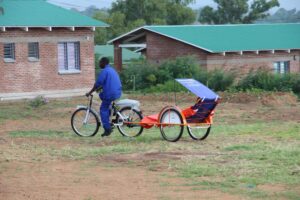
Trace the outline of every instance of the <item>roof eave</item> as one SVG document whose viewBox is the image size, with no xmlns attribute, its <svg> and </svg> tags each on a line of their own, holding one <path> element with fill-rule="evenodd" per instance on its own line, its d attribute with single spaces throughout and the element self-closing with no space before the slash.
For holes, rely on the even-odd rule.
<svg viewBox="0 0 300 200">
<path fill-rule="evenodd" d="M 120 39 L 133 33 L 142 29 L 144 29 L 144 25 L 143 27 L 140 27 L 133 30 L 120 36 L 113 39 L 107 42 L 107 44 L 110 44 Z"/>
<path fill-rule="evenodd" d="M 258 52 L 265 51 L 289 51 L 296 50 L 300 50 L 300 48 L 281 48 L 277 49 L 276 48 L 272 49 L 263 49 L 247 50 L 230 50 L 216 51 L 210 52 L 213 53 L 235 53 L 243 51 L 244 52 L 255 52 L 260 51 Z"/>
<path fill-rule="evenodd" d="M 98 27 L 96 28 L 105 27 L 111 27 L 108 25 L 90 25 L 86 26 L 74 25 L 68 25 L 62 26 L 52 25 L 36 26 L 28 25 L 16 26 L 12 26 L 0 25 L 0 27 L 11 28 L 26 28 L 24 27 L 33 28 L 44 28 L 48 27 L 61 28 L 68 28 L 72 27 L 79 28 L 87 28 Z"/>
<path fill-rule="evenodd" d="M 172 37 L 168 35 L 163 34 L 159 32 L 154 31 L 148 28 L 146 27 L 148 26 L 142 26 L 144 27 L 140 27 L 133 30 L 120 36 L 113 39 L 107 42 L 107 44 L 110 44 L 116 41 L 133 33 L 143 29 L 148 31 L 156 33 L 160 35 L 162 35 L 169 38 L 179 41 L 184 43 L 195 47 L 209 52 L 212 53 L 213 53 L 213 51 L 209 49 L 195 45 L 179 39 L 174 37 Z"/>
<path fill-rule="evenodd" d="M 28 32 L 30 28 L 41 28 L 45 29 L 49 31 L 52 31 L 54 27 L 55 28 L 66 28 L 72 30 L 70 31 L 75 31 L 77 27 L 78 28 L 86 28 L 91 29 L 91 31 L 95 32 L 96 28 L 105 28 L 109 26 L 1 26 L 0 24 L 0 31 L 5 32 L 7 31 L 7 28 L 17 28 L 22 29 L 27 32 Z"/>
</svg>

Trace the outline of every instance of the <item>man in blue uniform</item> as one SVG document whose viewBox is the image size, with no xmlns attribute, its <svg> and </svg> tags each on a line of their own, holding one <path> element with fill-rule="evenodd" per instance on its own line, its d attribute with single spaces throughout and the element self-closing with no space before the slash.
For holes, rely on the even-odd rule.
<svg viewBox="0 0 300 200">
<path fill-rule="evenodd" d="M 118 74 L 115 70 L 115 69 L 110 66 L 108 58 L 104 57 L 99 61 L 99 66 L 102 70 L 99 74 L 95 83 L 93 87 L 90 92 L 86 93 L 86 97 L 87 96 L 91 95 L 94 91 L 100 88 L 102 88 L 102 92 L 98 95 L 102 101 L 100 108 L 100 113 L 102 124 L 104 129 L 104 133 L 101 135 L 102 137 L 111 135 L 112 129 L 109 120 L 110 113 L 110 109 L 109 108 L 112 102 L 113 101 L 121 97 L 122 91 L 122 87 L 120 79 Z"/>
</svg>

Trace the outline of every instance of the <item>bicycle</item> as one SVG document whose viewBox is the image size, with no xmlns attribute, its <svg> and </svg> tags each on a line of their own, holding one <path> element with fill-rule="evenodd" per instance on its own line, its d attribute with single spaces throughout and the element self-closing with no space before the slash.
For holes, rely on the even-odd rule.
<svg viewBox="0 0 300 200">
<path fill-rule="evenodd" d="M 110 120 L 113 128 L 116 126 L 121 135 L 129 137 L 136 137 L 140 135 L 143 131 L 143 127 L 139 123 L 143 117 L 141 112 L 139 109 L 139 105 L 138 101 L 132 100 L 121 100 L 117 102 L 113 101 L 111 108 L 111 112 L 112 116 Z M 77 108 L 72 115 L 71 120 L 71 125 L 73 130 L 78 136 L 87 137 L 95 136 L 97 133 L 101 124 L 101 119 L 97 111 L 92 108 L 93 100 L 93 95 L 90 95 L 88 98 L 89 101 L 87 106 L 81 105 L 77 106 Z"/>
</svg>

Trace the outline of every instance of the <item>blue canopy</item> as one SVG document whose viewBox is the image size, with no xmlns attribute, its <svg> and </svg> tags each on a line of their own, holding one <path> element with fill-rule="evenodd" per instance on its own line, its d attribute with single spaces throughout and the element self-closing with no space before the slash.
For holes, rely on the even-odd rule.
<svg viewBox="0 0 300 200">
<path fill-rule="evenodd" d="M 178 82 L 194 94 L 202 99 L 216 100 L 219 96 L 207 87 L 198 81 L 193 79 L 176 79 L 177 83 Z"/>
</svg>

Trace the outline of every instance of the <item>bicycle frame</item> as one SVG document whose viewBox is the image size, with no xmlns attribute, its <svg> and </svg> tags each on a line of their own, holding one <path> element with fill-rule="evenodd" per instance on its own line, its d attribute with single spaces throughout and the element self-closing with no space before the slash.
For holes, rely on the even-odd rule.
<svg viewBox="0 0 300 200">
<path fill-rule="evenodd" d="M 120 123 L 114 123 L 113 120 L 111 120 L 113 124 L 113 125 L 118 126 L 122 126 L 123 125 L 123 121 L 125 120 L 123 116 L 119 111 L 117 107 L 116 108 L 114 101 L 112 104 L 113 116 L 116 115 L 117 115 L 122 119 L 122 123 L 118 124 Z"/>
<path fill-rule="evenodd" d="M 91 95 L 87 98 L 89 98 L 89 101 L 87 105 L 78 105 L 76 109 L 83 108 L 87 109 L 86 115 L 84 120 L 83 123 L 86 124 L 89 118 L 89 114 L 91 111 L 95 113 L 97 118 L 101 124 L 101 118 L 99 114 L 96 110 L 92 108 L 93 100 L 93 95 Z M 123 125 L 123 121 L 125 121 L 125 120 L 124 116 L 120 113 L 119 109 L 116 106 L 114 101 L 112 104 L 111 112 L 112 112 L 114 116 L 117 115 L 122 119 L 122 122 L 120 124 L 119 122 L 115 123 L 113 119 L 110 120 L 113 125 L 116 126 L 121 126 Z M 133 109 L 133 107 L 130 108 Z"/>
<path fill-rule="evenodd" d="M 91 110 L 96 114 L 96 116 L 100 123 L 101 123 L 101 119 L 97 111 L 92 108 L 93 95 L 91 95 L 88 97 L 89 99 L 88 105 L 84 106 L 86 105 L 77 105 L 77 109 L 83 108 L 87 109 L 87 112 L 83 123 L 86 124 L 88 119 L 89 114 Z"/>
</svg>

